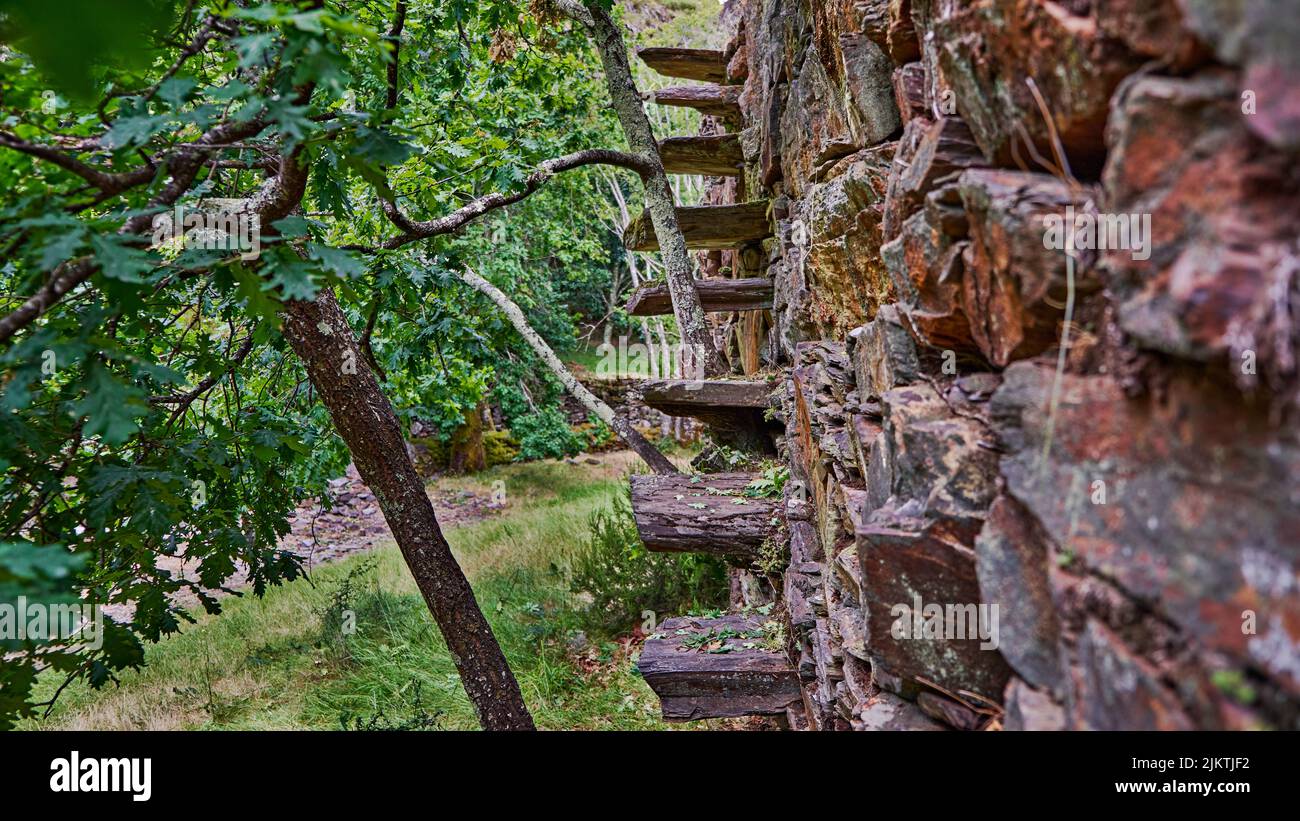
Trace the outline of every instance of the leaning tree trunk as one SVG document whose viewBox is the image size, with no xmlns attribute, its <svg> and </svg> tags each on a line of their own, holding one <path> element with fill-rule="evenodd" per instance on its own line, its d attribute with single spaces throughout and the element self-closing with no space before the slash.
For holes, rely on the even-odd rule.
<svg viewBox="0 0 1300 821">
<path fill-rule="evenodd" d="M 443 535 L 422 482 L 410 460 L 400 426 L 390 403 L 381 391 L 354 334 L 331 291 L 326 289 L 313 301 L 290 301 L 284 310 L 284 335 L 305 365 L 311 382 L 326 406 L 363 479 L 375 495 L 414 578 L 449 647 L 463 685 L 485 730 L 529 730 L 535 727 L 503 653 Z"/>
<path fill-rule="evenodd" d="M 607 10 L 597 2 L 586 2 L 590 18 L 582 21 L 590 26 L 593 38 L 601 57 L 611 98 L 631 150 L 649 164 L 649 171 L 643 179 L 646 203 L 666 267 L 666 278 L 682 340 L 690 356 L 699 360 L 693 369 L 707 377 L 723 374 L 724 366 L 716 348 L 696 286 L 687 245 L 677 220 L 676 203 L 642 99 L 635 85 L 628 60 L 628 52 L 620 31 Z"/>
<path fill-rule="evenodd" d="M 507 317 L 518 332 L 572 395 L 607 425 L 658 474 L 676 474 L 680 472 L 665 455 L 641 435 L 626 417 L 618 416 L 611 407 L 593 394 L 567 369 L 547 343 L 531 327 L 521 309 L 507 296 L 483 277 L 467 269 L 459 274 L 463 281 L 491 299 Z"/>
</svg>

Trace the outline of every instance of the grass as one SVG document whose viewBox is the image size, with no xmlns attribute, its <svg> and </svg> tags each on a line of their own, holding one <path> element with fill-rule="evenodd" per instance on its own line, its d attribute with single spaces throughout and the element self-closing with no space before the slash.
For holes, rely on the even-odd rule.
<svg viewBox="0 0 1300 821">
<path fill-rule="evenodd" d="M 145 668 L 123 675 L 120 684 L 97 692 L 79 683 L 67 688 L 49 718 L 24 723 L 25 729 L 336 729 L 343 725 L 380 728 L 436 726 L 450 730 L 478 727 L 444 644 L 395 546 L 390 545 L 315 570 L 310 578 L 270 590 L 264 598 L 227 598 L 222 615 L 200 617 L 199 623 L 149 648 Z M 448 537 L 511 664 L 539 727 L 552 729 L 662 729 L 656 698 L 633 670 L 634 661 L 624 643 L 591 648 L 579 656 L 568 648 L 575 607 L 564 573 L 569 548 L 586 540 L 588 515 L 609 503 L 634 460 L 626 452 L 604 455 L 598 465 L 546 462 L 498 467 L 473 477 L 441 482 L 439 486 L 487 492 L 497 480 L 505 480 L 509 507 L 504 515 L 448 531 Z M 58 682 L 42 680 L 38 686 L 48 693 Z M 356 632 L 342 632 L 351 618 Z"/>
<path fill-rule="evenodd" d="M 570 366 L 576 365 L 601 378 L 650 377 L 650 369 L 648 348 L 639 342 L 639 337 L 629 336 L 624 349 L 625 353 L 620 356 L 610 356 L 601 352 L 599 343 L 592 345 L 581 345 L 563 355 L 565 362 Z M 617 336 L 611 344 L 618 350 L 619 342 Z"/>
</svg>

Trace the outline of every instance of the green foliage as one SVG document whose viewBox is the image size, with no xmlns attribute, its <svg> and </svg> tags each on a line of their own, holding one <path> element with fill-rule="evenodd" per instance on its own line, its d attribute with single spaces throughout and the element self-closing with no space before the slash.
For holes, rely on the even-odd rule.
<svg viewBox="0 0 1300 821">
<path fill-rule="evenodd" d="M 359 596 L 363 595 L 362 583 L 372 576 L 376 565 L 372 558 L 357 563 L 348 570 L 347 574 L 337 581 L 330 593 L 327 603 L 318 609 L 320 624 L 318 644 L 338 660 L 345 662 L 349 659 L 346 637 L 355 630 Z"/>
<path fill-rule="evenodd" d="M 366 732 L 387 731 L 409 731 L 442 729 L 443 712 L 439 710 L 430 713 L 424 703 L 422 692 L 422 683 L 416 679 L 411 679 L 412 698 L 408 716 L 390 719 L 382 706 L 375 712 L 365 716 L 355 715 L 345 712 L 339 716 L 340 729 Z"/>
<path fill-rule="evenodd" d="M 141 47 L 173 21 L 175 4 L 166 0 L 63 0 L 55 14 L 48 0 L 10 0 L 5 7 L 6 22 L 13 27 L 12 37 L 15 44 L 29 55 L 62 91 L 85 98 L 93 94 L 95 77 L 108 65 L 115 64 L 143 68 L 149 64 L 150 51 Z"/>
<path fill-rule="evenodd" d="M 589 536 L 586 544 L 576 549 L 570 559 L 571 589 L 577 594 L 590 597 L 591 601 L 579 614 L 579 622 L 590 635 L 613 638 L 625 634 L 646 620 L 645 612 L 653 612 L 656 621 L 693 610 L 726 606 L 728 594 L 726 567 L 720 560 L 705 555 L 653 553 L 646 551 L 637 532 L 628 497 L 625 492 L 607 508 L 593 512 L 589 520 Z"/>
<path fill-rule="evenodd" d="M 487 466 L 492 467 L 511 463 L 519 459 L 521 454 L 519 442 L 508 432 L 500 431 L 484 431 L 483 440 Z"/>
<path fill-rule="evenodd" d="M 781 496 L 785 485 L 789 477 L 789 471 L 786 466 L 778 464 L 768 464 L 759 476 L 750 482 L 743 491 L 744 495 L 751 498 L 777 498 Z"/>
<path fill-rule="evenodd" d="M 583 434 L 586 438 L 585 449 L 589 451 L 597 452 L 610 446 L 615 440 L 615 433 L 605 422 L 593 414 L 588 416 L 588 422 L 584 427 Z"/>
<path fill-rule="evenodd" d="M 527 460 L 564 457 L 575 455 L 583 450 L 586 443 L 573 432 L 562 412 L 554 408 L 550 408 L 516 418 L 512 424 L 511 431 L 520 443 L 520 457 Z"/>
<path fill-rule="evenodd" d="M 1257 690 L 1242 671 L 1233 669 L 1220 669 L 1214 671 L 1211 676 L 1211 681 L 1215 688 L 1236 702 L 1243 705 L 1249 705 L 1255 702 L 1257 698 Z"/>
<path fill-rule="evenodd" d="M 419 418 L 447 437 L 480 401 L 496 401 L 519 440 L 521 458 L 570 454 L 583 446 L 558 416 L 560 387 L 494 307 L 450 274 L 471 263 L 523 307 L 537 330 L 559 351 L 573 349 L 579 324 L 593 322 L 621 301 L 613 280 L 623 254 L 609 227 L 608 179 L 598 171 L 566 172 L 529 198 L 444 238 L 385 249 L 398 232 L 380 203 L 389 198 L 414 220 L 437 218 L 488 192 L 515 193 L 540 161 L 580 149 L 622 145 L 596 57 L 579 27 L 543 25 L 506 0 L 430 0 L 410 5 L 397 58 L 396 105 L 387 104 L 392 4 L 259 2 L 198 5 L 171 0 L 74 0 L 58 4 L 12 0 L 0 27 L 0 192 L 0 318 L 8 317 L 59 273 L 89 265 L 89 278 L 0 345 L 0 587 L 72 600 L 134 606 L 129 622 L 110 628 L 103 646 L 45 652 L 41 661 L 57 674 L 101 686 L 142 661 L 144 644 L 173 634 L 194 617 L 174 605 L 171 595 L 188 587 L 211 613 L 222 605 L 206 593 L 246 570 L 254 595 L 301 575 L 297 560 L 279 547 L 296 506 L 341 473 L 349 457 L 280 330 L 283 305 L 332 289 L 357 336 L 365 335 L 384 390 L 406 424 Z M 291 216 L 261 227 L 257 257 L 160 234 L 158 217 L 200 211 L 211 199 L 252 201 L 282 167 L 306 169 L 305 193 Z M 36 648 L 24 646 L 0 658 L 0 727 L 30 712 Z M 182 550 L 198 579 L 174 578 L 161 560 Z M 46 574 L 7 569 L 16 556 Z M 218 129 L 247 128 L 238 138 L 216 137 Z"/>
</svg>

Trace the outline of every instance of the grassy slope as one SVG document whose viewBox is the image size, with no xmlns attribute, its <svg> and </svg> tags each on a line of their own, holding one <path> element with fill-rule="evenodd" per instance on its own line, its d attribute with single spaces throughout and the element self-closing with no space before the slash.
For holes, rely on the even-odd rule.
<svg viewBox="0 0 1300 821">
<path fill-rule="evenodd" d="M 271 590 L 264 599 L 228 599 L 224 612 L 150 648 L 145 669 L 123 676 L 121 686 L 96 693 L 81 685 L 68 688 L 51 718 L 26 727 L 129 729 L 252 729 L 339 728 L 341 716 L 388 725 L 406 722 L 423 712 L 440 714 L 439 727 L 472 729 L 477 725 L 444 645 L 395 547 L 388 546 L 314 571 L 312 578 Z M 505 650 L 539 726 L 546 728 L 661 729 L 655 697 L 632 670 L 632 662 L 619 648 L 604 648 L 601 661 L 585 672 L 564 651 L 572 605 L 562 575 L 566 550 L 585 539 L 587 515 L 607 503 L 631 462 L 626 454 L 611 454 L 598 466 L 573 466 L 555 462 L 508 466 L 451 485 L 489 487 L 497 479 L 505 480 L 510 506 L 505 516 L 450 531 L 448 535 Z M 323 626 L 328 606 L 351 573 L 356 632 L 347 637 Z"/>
</svg>

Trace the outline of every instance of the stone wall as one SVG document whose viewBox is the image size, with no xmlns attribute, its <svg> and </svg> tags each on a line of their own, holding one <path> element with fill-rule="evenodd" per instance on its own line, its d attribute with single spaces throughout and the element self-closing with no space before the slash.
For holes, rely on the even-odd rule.
<svg viewBox="0 0 1300 821">
<path fill-rule="evenodd" d="M 670 417 L 646 405 L 639 392 L 646 379 L 639 377 L 601 377 L 582 372 L 580 377 L 584 385 L 591 393 L 614 409 L 616 414 L 628 418 L 633 425 L 654 441 L 661 437 L 670 437 L 680 444 L 691 444 L 698 440 L 699 434 L 695 420 Z M 562 401 L 563 410 L 570 425 L 581 426 L 589 423 L 592 412 L 571 394 L 565 394 Z"/>
<path fill-rule="evenodd" d="M 724 328 L 737 370 L 783 369 L 790 564 L 774 586 L 786 614 L 791 658 L 803 678 L 804 703 L 787 716 L 792 726 L 813 728 L 1132 729 L 1300 727 L 1300 456 L 1296 420 L 1300 303 L 1300 53 L 1294 4 L 1278 0 L 1225 4 L 1200 0 L 741 0 L 729 72 L 743 79 L 745 177 L 712 187 L 709 203 L 770 199 L 777 237 L 758 248 L 711 254 L 704 270 L 773 277 L 777 295 L 771 323 L 737 315 Z M 1067 207 L 1104 227 L 1106 215 L 1136 215 L 1135 232 L 1149 225 L 1148 247 L 1063 250 L 1044 243 Z"/>
</svg>

